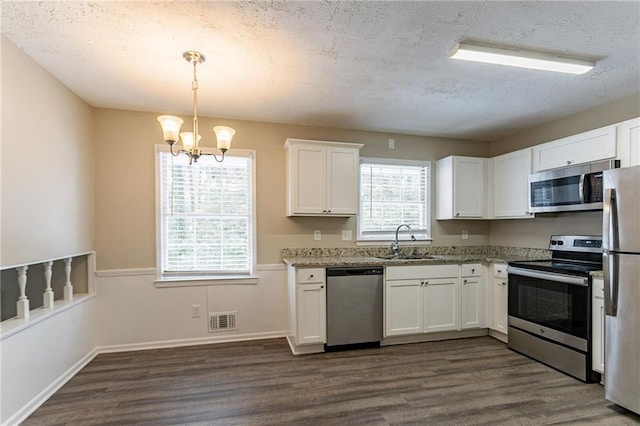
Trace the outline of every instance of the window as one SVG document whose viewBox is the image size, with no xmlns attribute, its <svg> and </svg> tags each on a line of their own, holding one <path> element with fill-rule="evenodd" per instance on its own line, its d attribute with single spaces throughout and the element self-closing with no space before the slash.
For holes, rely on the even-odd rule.
<svg viewBox="0 0 640 426">
<path fill-rule="evenodd" d="M 211 156 L 202 156 L 191 166 L 186 155 L 172 156 L 167 147 L 159 146 L 157 150 L 158 268 L 162 278 L 193 276 L 226 278 L 252 275 L 254 268 L 255 251 L 254 176 L 254 154 L 250 151 L 229 151 L 221 164 Z"/>
<path fill-rule="evenodd" d="M 368 158 L 362 158 L 360 165 L 360 204 L 358 220 L 358 240 L 394 240 L 396 228 L 401 224 L 408 224 L 412 229 L 417 239 L 430 239 L 430 204 L 429 187 L 430 163 L 423 161 L 399 160 Z M 409 239 L 409 234 L 404 227 L 401 234 L 402 239 Z"/>
</svg>

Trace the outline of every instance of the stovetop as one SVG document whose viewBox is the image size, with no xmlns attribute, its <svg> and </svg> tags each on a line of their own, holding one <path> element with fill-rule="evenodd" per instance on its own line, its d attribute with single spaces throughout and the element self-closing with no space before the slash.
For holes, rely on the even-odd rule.
<svg viewBox="0 0 640 426">
<path fill-rule="evenodd" d="M 552 252 L 552 260 L 512 262 L 508 263 L 511 266 L 540 271 L 560 273 L 582 276 L 588 276 L 590 272 L 602 270 L 602 238 L 599 236 L 571 236 L 555 235 L 550 238 L 549 248 Z"/>
<path fill-rule="evenodd" d="M 561 273 L 580 276 L 588 276 L 590 272 L 602 270 L 602 263 L 582 262 L 571 262 L 557 259 L 555 260 L 527 261 L 519 262 L 510 262 L 509 266 L 541 271 Z"/>
</svg>

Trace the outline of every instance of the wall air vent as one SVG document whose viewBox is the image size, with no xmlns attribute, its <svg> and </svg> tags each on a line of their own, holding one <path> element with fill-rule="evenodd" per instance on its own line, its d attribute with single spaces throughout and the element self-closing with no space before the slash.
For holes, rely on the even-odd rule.
<svg viewBox="0 0 640 426">
<path fill-rule="evenodd" d="M 223 313 L 208 313 L 208 332 L 215 332 L 229 330 L 237 330 L 237 312 L 227 312 Z"/>
</svg>

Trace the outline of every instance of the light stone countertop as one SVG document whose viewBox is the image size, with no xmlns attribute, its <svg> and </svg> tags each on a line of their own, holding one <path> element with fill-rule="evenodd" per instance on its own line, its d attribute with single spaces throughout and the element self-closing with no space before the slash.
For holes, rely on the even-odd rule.
<svg viewBox="0 0 640 426">
<path fill-rule="evenodd" d="M 282 251 L 283 262 L 290 266 L 299 267 L 359 266 L 393 266 L 476 263 L 483 262 L 506 263 L 512 261 L 546 260 L 551 258 L 550 251 L 543 249 L 537 249 L 506 247 L 480 246 L 460 247 L 435 247 L 431 246 L 427 248 L 403 248 L 402 253 L 406 255 L 413 255 L 423 257 L 418 259 L 386 258 L 389 254 L 389 248 L 306 249 L 286 249 Z"/>
<path fill-rule="evenodd" d="M 595 278 L 599 278 L 603 279 L 604 277 L 603 271 L 592 271 L 591 270 L 590 275 Z"/>
</svg>

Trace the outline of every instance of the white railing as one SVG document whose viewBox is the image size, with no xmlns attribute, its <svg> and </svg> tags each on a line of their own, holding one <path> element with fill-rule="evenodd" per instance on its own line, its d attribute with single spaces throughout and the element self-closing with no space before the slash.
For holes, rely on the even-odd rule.
<svg viewBox="0 0 640 426">
<path fill-rule="evenodd" d="M 83 291 L 86 283 L 86 291 L 88 295 L 94 293 L 93 285 L 95 273 L 94 256 L 94 252 L 86 252 L 63 257 L 34 262 L 26 264 L 8 266 L 2 268 L 2 272 L 12 269 L 17 270 L 17 283 L 19 294 L 16 303 L 16 316 L 11 318 L 4 318 L 3 324 L 11 320 L 25 320 L 30 318 L 32 310 L 36 309 L 53 310 L 61 303 L 56 304 L 53 287 L 52 288 L 53 267 L 55 263 L 60 261 L 64 263 L 64 272 L 65 280 L 63 290 L 60 298 L 67 303 L 74 300 L 74 285 L 72 281 L 72 275 L 73 269 L 72 264 L 74 259 L 79 259 L 86 258 L 86 267 L 87 271 L 86 282 L 81 282 Z M 32 267 L 40 264 L 44 269 L 44 281 L 45 287 L 42 299 L 42 306 L 30 307 L 30 301 L 27 295 L 27 290 L 29 283 L 29 278 L 40 278 L 30 275 L 37 270 Z M 6 288 L 12 284 L 3 280 L 2 286 Z M 84 281 L 85 276 L 77 277 L 75 278 Z"/>
</svg>

